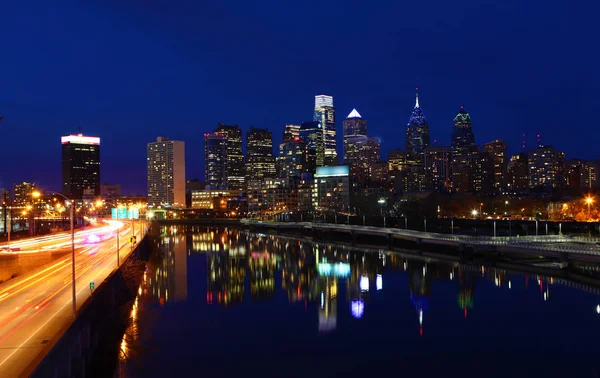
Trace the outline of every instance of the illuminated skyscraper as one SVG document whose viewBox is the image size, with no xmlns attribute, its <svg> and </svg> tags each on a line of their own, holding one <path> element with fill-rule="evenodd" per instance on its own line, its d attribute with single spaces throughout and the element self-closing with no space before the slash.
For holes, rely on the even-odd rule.
<svg viewBox="0 0 600 378">
<path fill-rule="evenodd" d="M 324 166 L 325 157 L 324 152 L 325 148 L 323 139 L 324 135 L 322 128 L 321 122 L 314 121 L 316 122 L 303 122 L 299 131 L 301 139 L 306 143 L 307 150 L 306 165 L 307 163 L 306 172 L 315 174 L 316 167 Z"/>
<path fill-rule="evenodd" d="M 288 140 L 281 144 L 279 157 L 278 157 L 281 170 L 280 175 L 282 178 L 293 179 L 300 179 L 301 174 L 305 172 L 307 167 L 306 164 L 307 150 L 306 143 L 301 138 L 297 137 L 292 140 Z M 287 180 L 288 185 L 291 180 Z"/>
<path fill-rule="evenodd" d="M 69 198 L 82 199 L 85 190 L 91 190 L 95 196 L 100 196 L 101 192 L 100 177 L 100 138 L 84 136 L 81 134 L 65 136 L 61 137 L 62 149 L 62 193 Z"/>
<path fill-rule="evenodd" d="M 419 165 L 423 165 L 423 155 L 424 151 L 430 144 L 430 140 L 429 127 L 422 109 L 419 104 L 418 93 L 418 87 L 417 89 L 415 106 L 412 112 L 407 126 L 406 139 L 406 152 L 408 160 L 414 164 Z"/>
<path fill-rule="evenodd" d="M 515 193 L 527 191 L 529 187 L 528 158 L 527 153 L 520 153 L 520 154 L 512 156 L 508 164 L 507 171 L 506 190 L 511 193 Z"/>
<path fill-rule="evenodd" d="M 333 103 L 333 97 L 326 95 L 317 95 L 315 98 L 315 104 L 313 121 L 316 121 L 320 122 L 322 126 L 324 146 L 324 160 L 322 165 L 334 165 L 338 164 L 336 145 L 335 111 Z"/>
<path fill-rule="evenodd" d="M 359 113 L 354 108 L 351 113 L 348 115 L 347 119 L 343 121 L 343 155 L 345 163 L 349 163 L 347 155 L 348 145 L 348 138 L 356 136 L 367 136 L 367 120 L 363 119 Z"/>
<path fill-rule="evenodd" d="M 300 125 L 288 124 L 286 124 L 285 127 L 283 135 L 283 142 L 287 141 L 292 140 L 299 137 Z"/>
<path fill-rule="evenodd" d="M 246 182 L 251 181 L 261 181 L 266 178 L 272 178 L 276 176 L 275 159 L 272 152 L 273 148 L 272 133 L 266 129 L 252 128 L 247 134 L 247 139 L 246 143 L 247 147 L 247 160 L 246 169 L 247 175 Z"/>
<path fill-rule="evenodd" d="M 233 190 L 236 189 L 244 189 L 245 185 L 245 174 L 244 157 L 242 147 L 242 130 L 236 125 L 226 125 L 218 123 L 215 133 L 223 134 L 225 136 L 227 148 L 227 189 Z"/>
<path fill-rule="evenodd" d="M 455 156 L 467 155 L 469 152 L 469 148 L 475 144 L 475 140 L 472 128 L 472 124 L 470 116 L 466 111 L 462 105 L 459 112 L 455 117 L 451 143 Z"/>
<path fill-rule="evenodd" d="M 185 187 L 186 183 L 185 174 L 185 145 L 183 141 L 175 141 L 171 140 L 167 137 L 157 137 L 157 141 L 147 144 L 147 173 L 148 195 L 148 205 L 158 206 L 159 205 L 168 205 L 176 207 L 184 207 L 186 202 L 185 199 Z"/>
<path fill-rule="evenodd" d="M 227 143 L 224 135 L 216 133 L 217 134 L 205 134 L 205 176 L 206 184 L 212 189 L 227 189 Z"/>
</svg>

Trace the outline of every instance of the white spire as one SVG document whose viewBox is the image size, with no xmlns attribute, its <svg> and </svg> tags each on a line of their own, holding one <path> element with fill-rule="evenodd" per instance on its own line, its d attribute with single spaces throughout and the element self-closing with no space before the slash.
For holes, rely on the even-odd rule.
<svg viewBox="0 0 600 378">
<path fill-rule="evenodd" d="M 416 88 L 416 101 L 415 108 L 419 108 L 418 90 L 418 88 Z"/>
<path fill-rule="evenodd" d="M 360 114 L 358 113 L 356 109 L 353 109 L 351 113 L 347 116 L 347 119 L 352 118 L 362 118 Z"/>
</svg>

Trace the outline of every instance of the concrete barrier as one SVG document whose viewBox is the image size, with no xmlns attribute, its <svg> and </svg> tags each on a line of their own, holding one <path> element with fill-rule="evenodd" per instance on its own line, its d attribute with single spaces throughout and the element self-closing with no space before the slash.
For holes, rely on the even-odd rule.
<svg viewBox="0 0 600 378">
<path fill-rule="evenodd" d="M 119 269 L 111 273 L 103 283 L 96 288 L 92 296 L 79 308 L 76 320 L 64 328 L 50 341 L 46 347 L 24 372 L 23 376 L 53 378 L 70 377 L 101 377 L 110 376 L 114 370 L 116 363 L 111 365 L 118 348 L 121 337 L 127 327 L 128 315 L 135 297 L 151 247 L 149 238 L 145 237 L 122 264 Z"/>
</svg>

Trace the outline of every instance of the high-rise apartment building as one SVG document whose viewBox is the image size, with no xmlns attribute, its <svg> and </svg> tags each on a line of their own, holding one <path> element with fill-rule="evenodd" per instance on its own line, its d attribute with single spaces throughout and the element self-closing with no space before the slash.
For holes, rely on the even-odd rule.
<svg viewBox="0 0 600 378">
<path fill-rule="evenodd" d="M 350 173 L 353 185 L 362 186 L 366 184 L 370 176 L 370 168 L 372 164 L 378 162 L 380 159 L 380 139 L 363 135 L 361 136 L 354 136 L 346 138 L 345 141 L 347 143 L 346 160 L 350 167 Z"/>
<path fill-rule="evenodd" d="M 564 185 L 564 174 L 563 174 L 565 158 L 565 153 L 557 151 L 551 146 L 546 146 L 540 145 L 535 149 L 529 151 L 528 158 L 529 178 L 530 188 L 544 187 L 545 189 L 560 188 Z"/>
<path fill-rule="evenodd" d="M 322 211 L 347 211 L 349 204 L 350 191 L 349 184 L 349 166 L 335 166 L 333 167 L 318 167 L 315 175 L 313 196 L 313 206 L 315 210 Z"/>
<path fill-rule="evenodd" d="M 567 161 L 566 168 L 566 185 L 569 189 L 578 190 L 588 190 L 598 188 L 598 166 L 594 162 L 575 159 Z"/>
<path fill-rule="evenodd" d="M 186 200 L 185 193 L 186 182 L 185 173 L 185 146 L 183 141 L 172 141 L 168 137 L 158 136 L 156 142 L 147 143 L 147 167 L 148 201 L 148 206 L 162 206 L 185 207 Z"/>
<path fill-rule="evenodd" d="M 35 191 L 36 187 L 35 183 L 23 182 L 22 183 L 14 184 L 13 189 L 13 196 L 14 194 L 13 202 L 13 206 L 18 207 L 23 207 L 32 202 L 32 193 Z"/>
<path fill-rule="evenodd" d="M 322 126 L 324 146 L 324 160 L 322 165 L 337 165 L 338 161 L 337 155 L 337 151 L 335 119 L 335 110 L 332 96 L 324 95 L 317 95 L 315 98 L 315 103 L 313 121 L 320 122 Z"/>
<path fill-rule="evenodd" d="M 495 190 L 494 185 L 494 158 L 490 153 L 483 151 L 477 155 L 475 161 L 473 182 L 474 190 L 477 193 L 486 195 L 494 193 Z"/>
<path fill-rule="evenodd" d="M 492 159 L 494 180 L 493 185 L 496 191 L 502 191 L 505 187 L 505 182 L 506 169 L 508 164 L 507 147 L 507 143 L 499 138 L 494 141 L 484 144 L 483 148 L 484 152 L 488 153 Z"/>
<path fill-rule="evenodd" d="M 245 174 L 244 157 L 242 147 L 242 132 L 238 125 L 226 125 L 218 123 L 215 133 L 224 135 L 227 148 L 227 174 L 227 189 L 231 190 L 244 189 L 245 187 Z"/>
<path fill-rule="evenodd" d="M 247 173 L 246 182 L 251 181 L 261 181 L 267 178 L 272 178 L 276 177 L 275 159 L 272 152 L 273 150 L 272 133 L 266 129 L 255 128 L 253 126 L 248 133 L 246 142 L 247 148 L 247 154 L 246 171 Z"/>
<path fill-rule="evenodd" d="M 520 153 L 511 157 L 507 167 L 506 191 L 510 193 L 518 193 L 527 191 L 529 187 L 529 176 L 528 157 L 527 153 Z"/>
<path fill-rule="evenodd" d="M 313 121 L 315 122 L 303 122 L 299 131 L 301 139 L 306 143 L 307 151 L 306 163 L 307 165 L 306 172 L 315 174 L 316 167 L 323 166 L 325 162 L 325 156 L 324 135 L 321 122 Z"/>
<path fill-rule="evenodd" d="M 81 134 L 64 136 L 61 138 L 62 148 L 62 193 L 69 198 L 82 199 L 85 191 L 87 190 L 91 192 L 96 196 L 101 196 L 100 173 L 100 138 L 85 136 Z"/>
<path fill-rule="evenodd" d="M 422 109 L 419 104 L 418 90 L 417 88 L 415 107 L 414 107 L 407 125 L 406 140 L 406 150 L 407 158 L 412 164 L 421 165 L 423 164 L 423 155 L 424 151 L 430 144 L 430 137 L 428 124 Z"/>
<path fill-rule="evenodd" d="M 205 175 L 206 185 L 211 189 L 218 189 L 223 190 L 227 188 L 227 165 L 228 161 L 227 156 L 227 142 L 225 136 L 219 133 L 204 135 L 205 145 Z"/>
<path fill-rule="evenodd" d="M 451 138 L 452 156 L 453 160 L 452 165 L 452 174 L 453 180 L 452 187 L 452 191 L 456 193 L 465 192 L 472 192 L 476 191 L 475 185 L 476 163 L 480 151 L 478 146 L 476 146 L 472 127 L 472 122 L 469 114 L 462 105 L 454 120 L 454 124 Z"/>
<path fill-rule="evenodd" d="M 436 146 L 429 146 L 424 153 L 424 164 L 426 185 L 426 189 L 429 190 L 446 193 L 451 190 L 451 183 L 452 179 L 451 172 L 452 155 L 450 147 Z"/>
<path fill-rule="evenodd" d="M 360 114 L 354 108 L 352 111 L 343 122 L 343 152 L 344 162 L 348 163 L 347 151 L 348 149 L 348 138 L 359 136 L 367 136 L 367 120 L 362 118 Z"/>
<path fill-rule="evenodd" d="M 402 175 L 407 166 L 406 152 L 404 150 L 396 149 L 388 153 L 388 172 L 389 178 L 395 188 L 402 190 Z"/>
</svg>

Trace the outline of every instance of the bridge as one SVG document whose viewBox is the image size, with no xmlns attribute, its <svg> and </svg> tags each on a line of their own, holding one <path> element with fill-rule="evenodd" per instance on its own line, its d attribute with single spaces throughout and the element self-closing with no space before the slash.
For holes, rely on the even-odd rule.
<svg viewBox="0 0 600 378">
<path fill-rule="evenodd" d="M 273 230 L 277 232 L 288 231 L 294 231 L 315 236 L 327 234 L 347 234 L 354 244 L 358 236 L 372 236 L 386 239 L 390 245 L 395 240 L 401 240 L 411 242 L 417 245 L 432 245 L 452 247 L 462 252 L 469 250 L 477 252 L 491 252 L 539 256 L 556 259 L 563 261 L 577 261 L 600 262 L 600 238 L 593 238 L 558 235 L 530 236 L 479 236 L 453 235 L 402 229 L 340 224 L 301 222 L 266 222 L 251 220 L 241 220 L 242 225 L 251 229 L 258 229 Z"/>
</svg>

